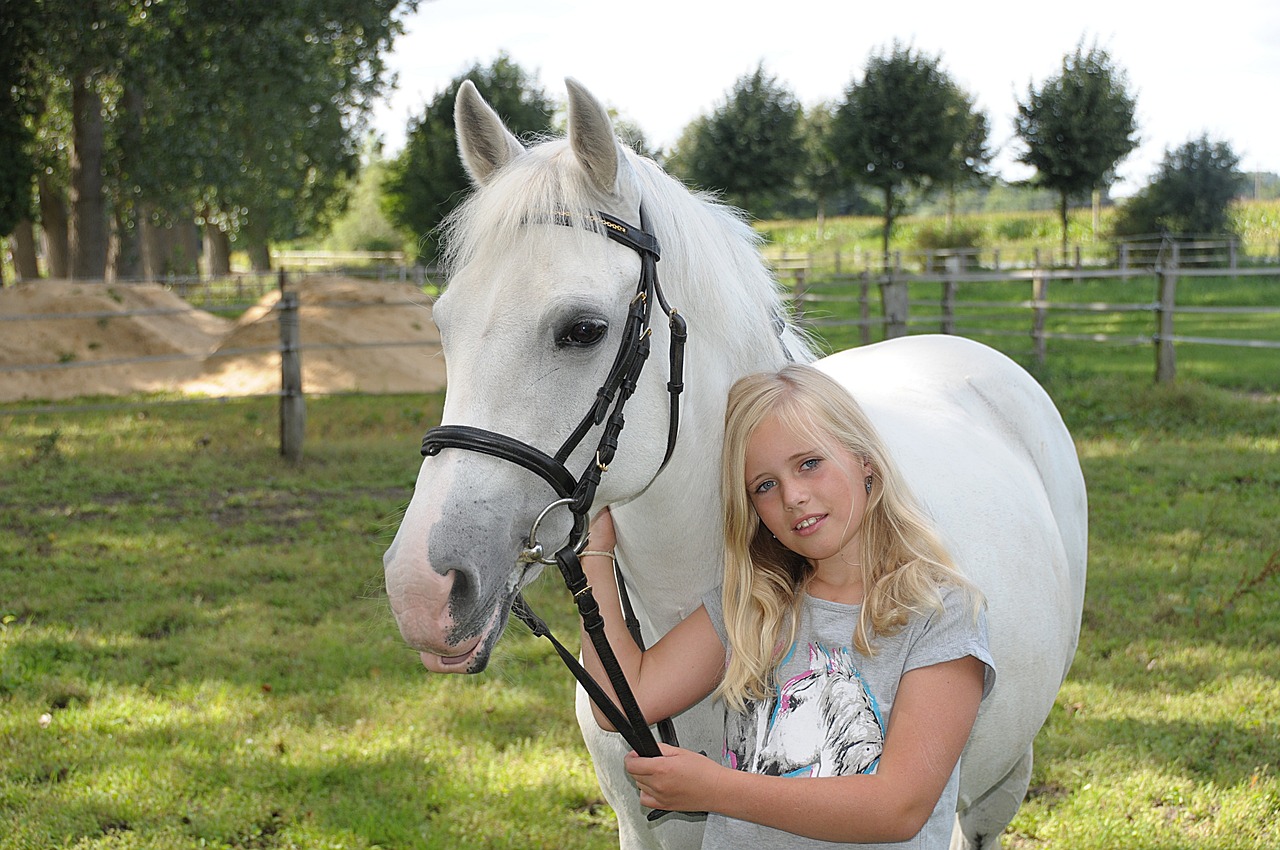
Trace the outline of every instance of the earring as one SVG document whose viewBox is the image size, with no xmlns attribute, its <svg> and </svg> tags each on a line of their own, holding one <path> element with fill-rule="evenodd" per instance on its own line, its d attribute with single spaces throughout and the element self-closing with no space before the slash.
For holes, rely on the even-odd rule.
<svg viewBox="0 0 1280 850">
<path fill-rule="evenodd" d="M 868 475 L 865 479 L 865 487 L 867 495 L 870 495 L 872 491 L 873 481 L 872 476 Z"/>
</svg>

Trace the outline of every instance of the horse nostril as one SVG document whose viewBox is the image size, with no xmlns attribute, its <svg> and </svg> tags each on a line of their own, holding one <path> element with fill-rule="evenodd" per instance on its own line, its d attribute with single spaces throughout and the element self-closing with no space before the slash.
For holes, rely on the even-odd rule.
<svg viewBox="0 0 1280 850">
<path fill-rule="evenodd" d="M 456 569 L 449 572 L 453 579 L 449 597 L 450 610 L 456 615 L 460 612 L 470 611 L 477 601 L 476 582 L 473 577 L 465 571 Z"/>
</svg>

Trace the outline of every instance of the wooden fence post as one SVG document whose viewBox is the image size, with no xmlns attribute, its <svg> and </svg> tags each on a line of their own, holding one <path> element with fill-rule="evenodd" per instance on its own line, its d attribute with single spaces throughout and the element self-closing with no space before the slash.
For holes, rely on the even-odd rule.
<svg viewBox="0 0 1280 850">
<path fill-rule="evenodd" d="M 1158 301 L 1156 309 L 1156 320 L 1157 326 L 1154 338 L 1156 365 L 1156 381 L 1160 383 L 1172 383 L 1176 376 L 1176 355 L 1174 345 L 1174 323 L 1176 291 L 1178 280 L 1179 246 L 1176 241 L 1172 243 L 1168 261 L 1160 267 L 1158 275 Z"/>
<path fill-rule="evenodd" d="M 804 312 L 804 305 L 807 293 L 807 283 L 806 270 L 803 266 L 794 270 L 793 281 L 793 291 L 792 302 L 795 307 L 798 319 L 803 318 Z"/>
<path fill-rule="evenodd" d="M 1034 343 L 1034 354 L 1037 364 L 1042 366 L 1046 363 L 1047 353 L 1045 327 L 1047 314 L 1048 280 L 1047 274 L 1042 270 L 1037 261 L 1032 280 L 1033 324 L 1031 335 Z"/>
<path fill-rule="evenodd" d="M 951 335 L 955 334 L 955 305 L 957 284 L 956 277 L 960 273 L 961 256 L 950 256 L 945 259 L 945 269 L 942 292 L 941 307 L 942 312 L 940 329 L 943 334 Z"/>
<path fill-rule="evenodd" d="M 885 338 L 889 339 L 906 336 L 909 311 L 909 294 L 907 281 L 894 271 L 886 273 L 880 283 L 882 307 L 884 315 Z"/>
<path fill-rule="evenodd" d="M 861 321 L 861 344 L 868 345 L 871 341 L 870 314 L 869 292 L 870 270 L 864 268 L 860 274 L 859 295 L 859 317 Z"/>
<path fill-rule="evenodd" d="M 293 464 L 301 460 L 305 423 L 305 400 L 302 388 L 299 336 L 298 293 L 291 291 L 282 292 L 279 304 L 280 315 L 279 319 L 281 348 L 280 444 L 280 454 Z"/>
</svg>

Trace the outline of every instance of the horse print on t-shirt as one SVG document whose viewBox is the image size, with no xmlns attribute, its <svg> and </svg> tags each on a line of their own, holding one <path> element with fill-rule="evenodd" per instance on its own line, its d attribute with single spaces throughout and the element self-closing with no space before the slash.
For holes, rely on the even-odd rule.
<svg viewBox="0 0 1280 850">
<path fill-rule="evenodd" d="M 726 730 L 726 763 L 733 768 L 768 775 L 823 777 L 872 772 L 881 754 L 884 736 L 882 719 L 874 696 L 870 694 L 846 647 L 832 651 L 813 643 L 809 644 L 810 668 L 786 680 L 772 699 L 749 703 L 747 713 L 729 712 Z M 785 667 L 799 647 L 794 647 L 781 666 Z"/>
</svg>

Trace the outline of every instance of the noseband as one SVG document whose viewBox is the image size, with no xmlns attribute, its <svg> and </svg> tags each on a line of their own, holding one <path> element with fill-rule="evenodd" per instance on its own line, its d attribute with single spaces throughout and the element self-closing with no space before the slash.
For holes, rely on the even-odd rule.
<svg viewBox="0 0 1280 850">
<path fill-rule="evenodd" d="M 619 699 L 621 712 L 517 593 L 511 611 L 539 636 L 547 636 L 593 701 L 640 756 L 656 756 L 661 754 L 604 634 L 604 624 L 578 559 L 586 544 L 589 512 L 602 476 L 614 458 L 624 422 L 623 409 L 634 392 L 650 350 L 652 308 L 655 299 L 668 319 L 670 334 L 669 422 L 667 446 L 658 474 L 671 459 L 678 434 L 686 326 L 685 318 L 667 303 L 658 279 L 659 242 L 650 231 L 643 205 L 638 229 L 602 211 L 581 215 L 560 211 L 540 220 L 602 232 L 611 240 L 635 250 L 642 261 L 639 280 L 628 310 L 619 349 L 592 406 L 553 456 L 508 435 L 464 425 L 443 425 L 429 430 L 422 441 L 422 456 L 433 456 L 446 448 L 458 448 L 490 455 L 513 463 L 540 476 L 559 495 L 534 522 L 518 564 L 541 563 L 558 566 Z M 553 508 L 567 506 L 574 522 L 565 544 L 549 559 L 537 537 L 538 525 Z M 603 423 L 604 427 L 593 457 L 580 477 L 574 477 L 565 464 L 588 433 Z M 631 635 L 639 641 L 638 626 L 622 591 Z"/>
</svg>

